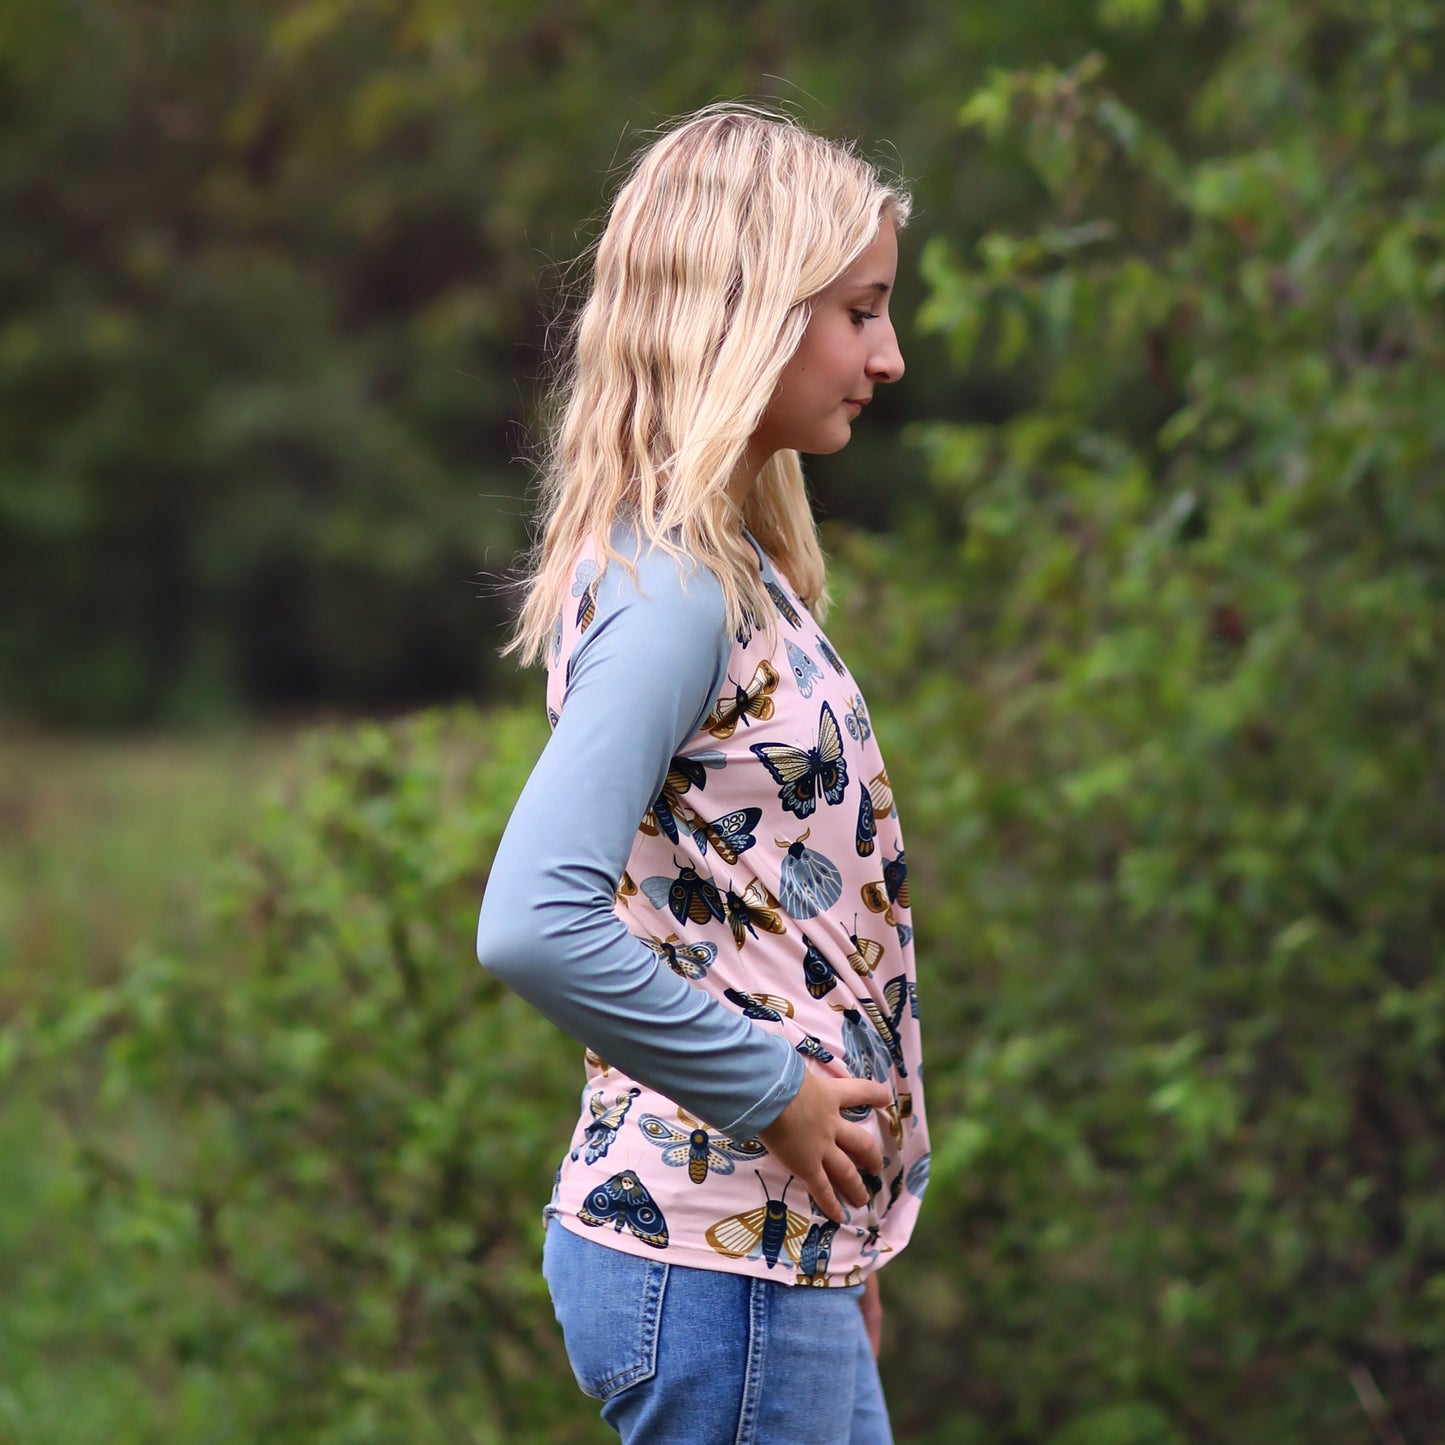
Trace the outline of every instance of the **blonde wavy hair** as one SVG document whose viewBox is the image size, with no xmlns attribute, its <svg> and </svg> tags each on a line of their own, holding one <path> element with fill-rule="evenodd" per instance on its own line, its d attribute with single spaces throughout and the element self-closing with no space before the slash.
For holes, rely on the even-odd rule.
<svg viewBox="0 0 1445 1445">
<path fill-rule="evenodd" d="M 825 566 L 797 452 L 780 450 L 766 462 L 740 515 L 727 487 L 811 318 L 810 302 L 867 249 L 885 218 L 900 229 L 909 218 L 911 199 L 846 146 L 816 136 L 785 116 L 731 103 L 706 108 L 669 128 L 642 153 L 613 201 L 605 229 L 595 246 L 590 291 L 566 337 L 542 464 L 541 524 L 525 580 L 525 596 L 508 651 L 533 664 L 544 656 L 556 616 L 569 594 L 572 562 L 585 539 L 594 539 L 598 564 L 634 566 L 609 543 L 612 523 L 626 519 L 656 548 L 695 559 L 716 574 L 724 593 L 729 631 L 739 631 L 746 616 L 775 627 L 744 524 L 815 612 L 826 610 Z"/>
</svg>

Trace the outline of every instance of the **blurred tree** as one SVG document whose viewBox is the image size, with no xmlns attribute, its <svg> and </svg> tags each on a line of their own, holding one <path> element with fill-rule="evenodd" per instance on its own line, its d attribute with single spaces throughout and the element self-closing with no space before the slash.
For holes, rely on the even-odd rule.
<svg viewBox="0 0 1445 1445">
<path fill-rule="evenodd" d="M 1014 159 L 997 160 L 951 125 L 956 99 L 991 65 L 1066 58 L 1104 37 L 1089 0 L 1001 7 L 912 0 L 888 9 L 767 0 L 734 7 L 440 0 L 213 0 L 206 4 L 18 0 L 0 21 L 0 571 L 0 696 L 12 711 L 95 723 L 192 718 L 239 706 L 394 706 L 506 686 L 494 656 L 507 612 L 501 581 L 523 541 L 528 471 L 511 460 L 523 447 L 562 263 L 579 251 L 608 185 L 649 126 L 722 95 L 776 96 L 822 129 L 895 146 L 921 202 L 909 248 L 938 232 L 968 239 L 996 206 L 1040 199 L 1036 184 Z M 940 346 L 909 335 L 910 386 L 885 400 L 854 448 L 816 468 L 827 509 L 874 527 L 892 524 L 901 493 L 924 498 L 918 461 L 900 456 L 895 429 L 908 419 L 1001 405 L 997 384 L 973 398 L 942 364 Z M 1177 75 L 1198 67 L 1198 54 L 1108 39 L 1147 114 L 1171 107 Z M 906 256 L 899 308 L 906 319 L 918 291 Z"/>
</svg>

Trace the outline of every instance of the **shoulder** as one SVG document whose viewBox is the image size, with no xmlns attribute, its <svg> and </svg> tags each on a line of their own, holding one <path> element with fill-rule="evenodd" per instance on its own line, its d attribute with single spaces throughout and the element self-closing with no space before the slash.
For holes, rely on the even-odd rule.
<svg viewBox="0 0 1445 1445">
<path fill-rule="evenodd" d="M 726 640 L 726 605 L 721 583 L 709 567 L 685 552 L 676 553 L 651 545 L 626 523 L 616 524 L 610 538 L 613 548 L 630 566 L 611 561 L 597 580 L 596 603 L 598 617 L 625 616 L 630 624 L 658 634 L 659 638 L 677 637 L 696 643 L 723 644 Z"/>
</svg>

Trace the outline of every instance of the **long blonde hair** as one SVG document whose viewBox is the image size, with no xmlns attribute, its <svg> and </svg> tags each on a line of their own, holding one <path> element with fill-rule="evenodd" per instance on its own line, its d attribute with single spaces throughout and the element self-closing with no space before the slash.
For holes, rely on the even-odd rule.
<svg viewBox="0 0 1445 1445">
<path fill-rule="evenodd" d="M 910 198 L 845 146 L 813 135 L 786 117 L 731 103 L 709 107 L 677 123 L 644 151 L 616 196 L 595 251 L 589 295 L 569 332 L 543 461 L 540 527 L 514 637 L 505 649 L 529 663 L 541 660 L 571 581 L 570 566 L 584 540 L 594 538 L 598 565 L 632 564 L 609 544 L 612 523 L 628 519 L 652 546 L 695 558 L 718 576 L 731 632 L 749 615 L 771 630 L 772 614 L 741 521 L 787 576 L 807 604 L 820 614 L 826 606 L 824 562 L 797 452 L 781 450 L 766 461 L 740 517 L 727 486 L 807 326 L 811 299 L 839 277 L 871 243 L 885 218 L 901 229 L 910 214 Z"/>
</svg>

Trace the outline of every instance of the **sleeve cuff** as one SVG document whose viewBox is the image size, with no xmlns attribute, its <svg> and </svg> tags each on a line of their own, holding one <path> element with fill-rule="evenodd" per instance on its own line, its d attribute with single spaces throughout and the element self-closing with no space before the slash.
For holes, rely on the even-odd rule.
<svg viewBox="0 0 1445 1445">
<path fill-rule="evenodd" d="M 741 1116 L 725 1128 L 724 1132 L 732 1138 L 754 1139 L 758 1132 L 770 1126 L 797 1094 L 802 1085 L 805 1068 L 802 1058 L 781 1036 L 776 1036 L 786 1049 L 787 1056 L 779 1076 L 762 1098 Z"/>
</svg>

